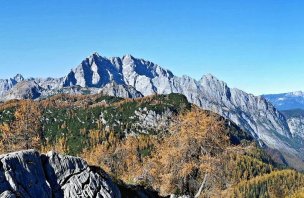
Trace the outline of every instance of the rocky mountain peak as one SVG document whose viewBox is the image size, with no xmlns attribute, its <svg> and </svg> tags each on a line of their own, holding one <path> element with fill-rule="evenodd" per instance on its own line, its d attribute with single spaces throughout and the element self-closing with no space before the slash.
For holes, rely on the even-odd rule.
<svg viewBox="0 0 304 198">
<path fill-rule="evenodd" d="M 125 59 L 127 60 L 130 59 L 128 60 L 135 59 L 134 56 L 131 55 L 131 54 L 127 54 L 122 57 L 123 61 Z"/>
<path fill-rule="evenodd" d="M 122 58 L 122 64 L 125 66 L 134 66 L 134 63 L 135 59 L 132 55 L 128 54 L 126 56 L 125 54 Z"/>
<path fill-rule="evenodd" d="M 99 61 L 100 63 L 103 59 L 107 59 L 106 58 L 100 55 L 96 52 L 95 52 L 87 58 L 90 65 L 95 64 L 99 65 L 98 64 Z M 86 61 L 85 59 L 84 61 Z"/>
<path fill-rule="evenodd" d="M 14 77 L 13 78 L 16 82 L 20 82 L 26 79 L 20 74 L 18 74 Z"/>
<path fill-rule="evenodd" d="M 200 80 L 200 84 L 201 82 L 202 86 L 215 86 L 224 87 L 228 87 L 226 83 L 225 82 L 220 80 L 213 75 L 211 74 L 208 74 L 204 75 Z"/>
<path fill-rule="evenodd" d="M 200 83 L 203 88 L 204 94 L 205 95 L 214 100 L 218 102 L 224 101 L 225 100 L 230 101 L 231 97 L 231 91 L 227 84 L 225 82 L 221 81 L 214 76 L 210 74 L 206 74 L 208 75 L 205 75 L 201 78 Z M 216 92 L 213 91 L 216 90 Z"/>
<path fill-rule="evenodd" d="M 6 79 L 0 79 L 0 95 L 2 98 L 4 94 L 5 94 L 13 87 L 18 83 L 24 80 L 24 77 L 20 74 L 18 74 L 12 78 Z M 1 97 L 0 99 L 1 101 Z"/>
<path fill-rule="evenodd" d="M 6 93 L 4 94 L 3 99 L 3 100 L 18 99 L 35 99 L 39 97 L 40 97 L 41 93 L 43 90 L 43 88 L 39 86 L 39 84 L 33 80 L 25 80 L 18 83 L 13 87 Z"/>
<path fill-rule="evenodd" d="M 99 57 L 101 55 L 96 51 L 91 54 Z"/>
</svg>

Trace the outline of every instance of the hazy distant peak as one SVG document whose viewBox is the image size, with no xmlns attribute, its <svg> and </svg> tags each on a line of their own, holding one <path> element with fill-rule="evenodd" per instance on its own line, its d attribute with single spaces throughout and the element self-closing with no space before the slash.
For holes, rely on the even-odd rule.
<svg viewBox="0 0 304 198">
<path fill-rule="evenodd" d="M 124 55 L 122 59 L 135 59 L 134 56 L 130 55 L 132 54 L 127 54 L 125 55 Z"/>
<path fill-rule="evenodd" d="M 18 82 L 25 80 L 24 79 L 24 77 L 20 74 L 18 74 L 14 77 L 13 78 L 14 80 Z"/>
<path fill-rule="evenodd" d="M 304 96 L 304 95 L 303 91 L 294 91 L 296 92 L 292 92 L 288 93 L 288 95 L 295 96 Z"/>
<path fill-rule="evenodd" d="M 95 56 L 100 57 L 101 55 L 97 52 L 93 52 L 91 56 Z"/>
</svg>

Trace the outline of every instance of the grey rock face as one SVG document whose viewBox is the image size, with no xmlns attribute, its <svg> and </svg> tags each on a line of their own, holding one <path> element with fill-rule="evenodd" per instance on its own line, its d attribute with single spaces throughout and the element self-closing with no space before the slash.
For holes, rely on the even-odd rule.
<svg viewBox="0 0 304 198">
<path fill-rule="evenodd" d="M 136 120 L 138 121 L 134 121 L 134 126 L 137 126 L 138 128 L 142 127 L 144 129 L 140 132 L 143 133 L 148 133 L 149 129 L 151 131 L 155 131 L 166 132 L 164 131 L 168 130 L 168 126 L 170 126 L 171 120 L 174 115 L 173 112 L 168 109 L 162 113 L 160 114 L 156 112 L 151 110 L 147 110 L 147 108 L 142 108 L 144 109 L 140 109 L 135 112 Z"/>
<path fill-rule="evenodd" d="M 302 116 L 298 116 L 300 117 L 291 117 L 287 119 L 288 125 L 292 134 L 294 137 L 299 136 L 304 139 L 304 117 Z"/>
<path fill-rule="evenodd" d="M 282 112 L 287 120 L 288 124 L 289 127 L 293 137 L 295 138 L 299 137 L 302 139 L 304 139 L 304 110 L 300 109 L 294 109 L 290 110 L 286 110 L 282 111 Z"/>
<path fill-rule="evenodd" d="M 62 87 L 62 84 L 64 79 L 62 78 L 45 78 L 47 79 L 41 78 L 31 78 L 27 80 L 35 81 L 40 87 L 41 87 L 45 90 L 53 90 L 58 89 Z"/>
<path fill-rule="evenodd" d="M 43 157 L 43 158 L 46 175 L 51 186 L 53 192 L 53 196 L 58 198 L 63 196 L 66 197 L 102 197 L 106 198 L 115 197 L 119 197 L 121 196 L 118 188 L 105 173 L 101 172 L 101 170 L 98 172 L 91 167 L 89 167 L 85 161 L 80 158 L 73 157 L 69 156 L 65 156 L 52 152 L 50 152 Z"/>
<path fill-rule="evenodd" d="M 133 87 L 128 85 L 120 84 L 114 83 L 116 82 L 113 82 L 106 84 L 104 87 L 98 90 L 99 93 L 103 93 L 104 95 L 120 97 L 125 98 L 136 98 L 143 97 L 143 95 Z"/>
<path fill-rule="evenodd" d="M 120 198 L 121 196 L 120 192 L 117 186 L 113 183 L 108 175 L 100 169 L 88 166 L 86 162 L 79 158 L 61 155 L 53 152 L 41 156 L 36 150 L 28 150 L 8 154 L 0 156 L 0 197 L 14 197 L 35 198 L 52 197 L 56 198 L 69 197 L 98 197 L 109 198 L 116 197 Z"/>
<path fill-rule="evenodd" d="M 45 179 L 44 171 L 41 163 L 40 154 L 32 149 L 28 151 L 24 151 L 12 153 L 5 155 L 0 155 L 1 167 L 1 173 L 2 182 L 5 189 L 0 194 L 5 193 L 8 197 L 13 196 L 9 194 L 14 194 L 17 196 L 29 198 L 33 197 L 50 198 L 51 196 L 51 191 L 50 187 Z"/>
<path fill-rule="evenodd" d="M 3 198 L 16 198 L 16 195 L 10 191 L 4 191 L 1 195 L 0 193 L 0 197 Z"/>
<path fill-rule="evenodd" d="M 121 74 L 121 70 L 120 65 L 121 60 L 113 58 L 109 59 L 102 57 L 96 53 L 87 58 L 78 66 L 67 75 L 64 80 L 63 86 L 79 85 L 83 87 L 95 87 L 99 88 L 104 86 L 110 82 L 114 81 L 119 84 L 123 84 L 123 78 Z"/>
<path fill-rule="evenodd" d="M 9 79 L 3 79 L 5 80 L 0 79 L 0 97 L 1 97 L 9 90 L 19 82 L 23 81 L 24 79 L 22 75 L 18 74 L 14 77 Z"/>
<path fill-rule="evenodd" d="M 291 134 L 284 116 L 272 106 L 272 104 L 268 102 L 262 97 L 249 94 L 237 89 L 231 89 L 223 82 L 210 75 L 206 75 L 200 80 L 202 93 L 201 104 L 197 104 L 204 109 L 210 110 L 219 114 L 233 121 L 242 128 L 251 133 L 253 137 L 269 146 L 269 147 L 277 149 L 285 149 L 287 142 L 281 141 L 279 136 L 283 136 L 287 138 L 291 138 Z"/>
<path fill-rule="evenodd" d="M 5 100 L 18 99 L 34 99 L 39 98 L 42 94 L 43 90 L 44 91 L 42 87 L 41 87 L 34 81 L 21 81 L 13 87 L 3 95 L 2 100 L 7 101 Z"/>
</svg>

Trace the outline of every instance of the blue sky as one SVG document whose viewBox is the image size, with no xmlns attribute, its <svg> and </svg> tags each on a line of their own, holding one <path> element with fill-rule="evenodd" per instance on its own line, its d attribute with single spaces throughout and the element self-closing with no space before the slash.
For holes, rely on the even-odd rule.
<svg viewBox="0 0 304 198">
<path fill-rule="evenodd" d="M 236 87 L 255 94 L 284 92 L 300 90 L 304 90 L 304 0 L 256 0 L 252 1 L 236 0 L 227 1 L 205 0 L 186 1 L 182 0 L 113 0 L 0 0 L 0 78 L 7 78 L 19 73 L 27 77 L 63 76 L 90 54 L 95 51 L 104 56 L 120 56 L 128 54 L 150 60 L 170 70 L 175 74 L 180 76 L 186 74 L 198 79 L 204 74 L 210 73 L 227 82 L 229 86 Z"/>
</svg>

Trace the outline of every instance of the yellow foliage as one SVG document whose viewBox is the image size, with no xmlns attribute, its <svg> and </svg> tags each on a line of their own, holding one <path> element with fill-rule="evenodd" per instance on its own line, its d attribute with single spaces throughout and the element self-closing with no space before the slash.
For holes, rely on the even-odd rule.
<svg viewBox="0 0 304 198">
<path fill-rule="evenodd" d="M 301 189 L 290 195 L 285 198 L 304 198 L 304 188 L 301 188 Z"/>
<path fill-rule="evenodd" d="M 203 111 L 194 108 L 192 111 L 180 116 L 176 123 L 172 128 L 173 134 L 165 138 L 160 144 L 156 145 L 156 148 L 162 148 L 155 150 L 151 158 L 147 159 L 147 163 L 150 169 L 150 177 L 154 179 L 147 182 L 151 182 L 153 187 L 159 190 L 164 195 L 175 193 L 177 191 L 186 193 L 186 192 L 198 190 L 197 185 L 192 190 L 188 183 L 192 179 L 202 179 L 206 173 L 214 173 L 218 170 L 222 154 L 229 145 L 229 137 L 224 132 L 224 123 L 212 115 L 208 115 Z"/>
<path fill-rule="evenodd" d="M 55 151 L 59 153 L 65 154 L 68 153 L 68 149 L 66 139 L 65 137 L 62 137 L 58 139 L 54 145 L 50 144 L 48 144 L 48 143 L 42 146 L 41 147 L 41 152 L 45 153 L 49 151 Z"/>
<path fill-rule="evenodd" d="M 253 197 L 258 195 L 260 197 L 268 197 L 272 198 L 283 197 L 287 196 L 295 192 L 300 189 L 304 187 L 304 175 L 300 173 L 293 170 L 283 170 L 279 171 L 274 171 L 268 174 L 256 177 L 247 181 L 243 181 L 238 184 L 225 192 L 226 197 Z"/>
</svg>

